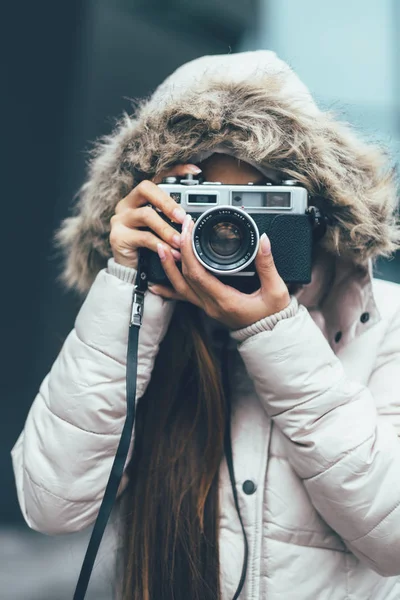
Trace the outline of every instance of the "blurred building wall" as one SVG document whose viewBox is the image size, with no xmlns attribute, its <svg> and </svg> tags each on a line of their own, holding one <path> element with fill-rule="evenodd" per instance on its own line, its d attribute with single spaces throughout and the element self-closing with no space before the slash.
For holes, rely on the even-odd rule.
<svg viewBox="0 0 400 600">
<path fill-rule="evenodd" d="M 261 0 L 260 15 L 254 27 L 242 40 L 241 50 L 263 48 L 273 50 L 294 69 L 306 84 L 321 107 L 335 111 L 339 117 L 348 120 L 372 140 L 385 144 L 389 149 L 395 161 L 400 162 L 400 4 L 397 0 L 338 0 L 334 2 L 322 2 L 314 0 Z M 400 256 L 394 261 L 380 261 L 376 270 L 378 276 L 400 282 Z"/>
</svg>

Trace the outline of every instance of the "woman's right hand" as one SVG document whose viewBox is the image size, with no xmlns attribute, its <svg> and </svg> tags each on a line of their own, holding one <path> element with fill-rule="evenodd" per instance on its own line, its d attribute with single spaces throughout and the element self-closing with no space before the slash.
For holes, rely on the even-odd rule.
<svg viewBox="0 0 400 600">
<path fill-rule="evenodd" d="M 188 174 L 197 174 L 202 171 L 193 164 L 183 164 L 160 174 L 154 181 L 145 180 L 140 183 L 125 197 L 116 204 L 115 213 L 111 219 L 110 243 L 114 259 L 118 263 L 128 267 L 137 268 L 138 253 L 137 249 L 144 246 L 157 253 L 157 244 L 161 241 L 168 244 L 175 259 L 180 261 L 180 234 L 164 220 L 152 206 L 157 208 L 174 222 L 182 224 L 186 213 L 169 195 L 156 185 L 166 176 L 182 176 Z M 152 231 L 144 231 L 144 227 L 148 228 Z"/>
</svg>

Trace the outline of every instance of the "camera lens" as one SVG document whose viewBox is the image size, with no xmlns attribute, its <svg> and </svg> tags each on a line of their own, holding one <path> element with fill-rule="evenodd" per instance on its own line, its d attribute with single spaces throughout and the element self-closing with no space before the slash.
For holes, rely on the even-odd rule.
<svg viewBox="0 0 400 600">
<path fill-rule="evenodd" d="M 218 255 L 225 257 L 234 255 L 238 250 L 243 239 L 240 229 L 232 223 L 225 221 L 217 223 L 212 227 L 209 238 L 209 244 L 213 251 Z"/>
<path fill-rule="evenodd" d="M 228 205 L 211 208 L 200 215 L 196 222 L 193 232 L 192 244 L 194 252 L 200 262 L 209 270 L 218 274 L 233 274 L 246 268 L 254 259 L 257 252 L 259 237 L 258 228 L 252 217 L 240 208 Z"/>
</svg>

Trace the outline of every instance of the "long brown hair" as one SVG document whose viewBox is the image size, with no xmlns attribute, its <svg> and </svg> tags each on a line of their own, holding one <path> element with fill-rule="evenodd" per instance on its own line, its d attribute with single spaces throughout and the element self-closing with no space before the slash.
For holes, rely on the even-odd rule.
<svg viewBox="0 0 400 600">
<path fill-rule="evenodd" d="M 216 600 L 220 599 L 218 535 L 218 474 L 223 451 L 226 410 L 219 369 L 209 347 L 198 309 L 187 303 L 178 303 L 166 335 L 160 347 L 146 392 L 138 403 L 134 452 L 128 468 L 129 483 L 122 500 L 123 549 L 120 564 L 123 600 Z"/>
</svg>

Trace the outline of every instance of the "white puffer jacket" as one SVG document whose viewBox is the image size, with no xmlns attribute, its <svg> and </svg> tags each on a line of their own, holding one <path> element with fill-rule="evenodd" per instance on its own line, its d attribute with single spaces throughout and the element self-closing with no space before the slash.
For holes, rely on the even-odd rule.
<svg viewBox="0 0 400 600">
<path fill-rule="evenodd" d="M 239 500 L 250 549 L 246 583 L 242 595 L 243 599 L 296 600 L 397 600 L 400 596 L 400 347 L 400 285 L 371 279 L 369 273 L 357 276 L 352 267 L 337 262 L 335 280 L 330 291 L 328 313 L 311 307 L 321 295 L 320 279 L 314 274 L 314 282 L 298 293 L 308 297 L 309 310 L 300 302 L 296 315 L 279 321 L 270 331 L 242 332 L 243 341 L 232 340 L 231 355 L 233 384 L 232 447 Z M 31 408 L 24 429 L 12 452 L 20 504 L 27 523 L 34 529 L 51 534 L 81 530 L 94 521 L 100 505 L 125 416 L 125 360 L 134 270 L 119 267 L 111 259 L 109 269 L 99 272 L 72 330 Z M 232 598 L 238 584 L 243 558 L 243 539 L 233 499 L 225 460 L 220 469 L 221 518 L 220 523 L 221 582 L 224 600 Z M 142 395 L 149 380 L 159 343 L 166 331 L 175 304 L 147 292 L 139 352 L 138 397 Z"/>
<path fill-rule="evenodd" d="M 272 52 L 259 52 L 200 58 L 176 71 L 134 117 L 124 117 L 115 132 L 99 146 L 74 215 L 65 221 L 57 236 L 67 255 L 64 278 L 68 285 L 88 294 L 76 322 L 30 410 L 25 427 L 12 452 L 20 506 L 30 527 L 50 534 L 80 530 L 95 521 L 125 418 L 125 364 L 134 272 L 113 263 L 108 240 L 110 218 L 118 201 L 144 176 L 148 178 L 177 162 L 193 162 L 195 155 L 206 156 L 225 143 L 231 153 L 271 174 L 285 173 L 301 182 L 331 220 L 328 230 L 316 249 L 312 283 L 299 291 L 293 301 L 294 313 L 232 334 L 229 356 L 233 395 L 232 432 L 233 459 L 241 512 L 249 541 L 249 564 L 242 600 L 399 600 L 400 592 L 400 286 L 372 279 L 372 259 L 394 251 L 398 230 L 392 217 L 397 194 L 384 158 L 377 149 L 358 140 L 351 130 L 317 108 L 304 85 Z M 243 541 L 225 460 L 220 468 L 220 557 L 223 600 L 230 600 L 237 588 L 243 560 Z M 138 398 L 145 392 L 160 342 L 168 326 L 175 304 L 147 292 L 139 352 Z"/>
</svg>

